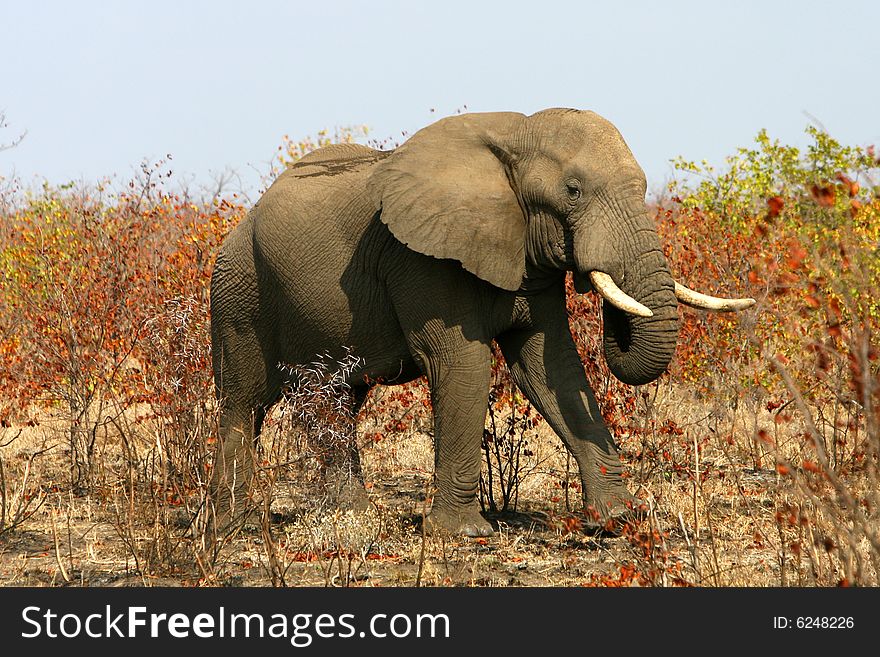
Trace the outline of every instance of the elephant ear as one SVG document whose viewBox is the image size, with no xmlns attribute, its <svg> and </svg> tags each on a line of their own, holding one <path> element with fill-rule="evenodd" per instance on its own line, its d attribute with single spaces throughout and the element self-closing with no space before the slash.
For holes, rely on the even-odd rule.
<svg viewBox="0 0 880 657">
<path fill-rule="evenodd" d="M 376 166 L 368 181 L 368 190 L 381 211 L 381 218 L 397 239 L 412 249 L 426 255 L 457 260 L 465 269 L 495 286 L 512 291 L 519 289 L 525 272 L 525 244 L 526 222 L 517 195 L 511 186 L 509 170 L 505 162 L 511 158 L 505 144 L 517 123 L 525 117 L 516 113 L 487 113 L 462 115 L 443 119 L 419 131 Z"/>
</svg>

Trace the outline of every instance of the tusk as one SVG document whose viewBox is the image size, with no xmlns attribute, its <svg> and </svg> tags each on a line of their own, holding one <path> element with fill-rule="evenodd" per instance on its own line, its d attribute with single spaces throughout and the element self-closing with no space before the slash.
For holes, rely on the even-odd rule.
<svg viewBox="0 0 880 657">
<path fill-rule="evenodd" d="M 754 299 L 750 298 L 731 299 L 714 297 L 694 291 L 675 281 L 675 295 L 681 303 L 691 306 L 695 308 L 725 312 L 730 311 L 740 311 L 750 307 L 756 303 Z"/>
<path fill-rule="evenodd" d="M 653 316 L 653 312 L 648 308 L 626 294 L 617 286 L 609 275 L 600 271 L 594 270 L 589 273 L 589 277 L 596 291 L 606 300 L 617 308 L 625 312 L 642 317 L 649 317 Z"/>
</svg>

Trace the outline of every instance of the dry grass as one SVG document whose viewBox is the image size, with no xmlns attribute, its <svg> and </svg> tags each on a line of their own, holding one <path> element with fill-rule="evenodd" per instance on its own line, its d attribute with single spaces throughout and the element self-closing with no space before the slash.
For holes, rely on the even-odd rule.
<svg viewBox="0 0 880 657">
<path fill-rule="evenodd" d="M 205 538 L 188 519 L 199 502 L 198 491 L 190 491 L 191 500 L 155 500 L 142 487 L 160 468 L 147 472 L 162 429 L 149 421 L 119 421 L 104 428 L 96 443 L 98 483 L 88 494 L 77 494 L 66 484 L 69 467 L 63 419 L 43 413 L 38 426 L 3 429 L 0 438 L 7 515 L 0 539 L 0 581 L 6 585 L 194 585 L 447 586 L 670 585 L 739 586 L 835 585 L 842 581 L 877 585 L 876 550 L 869 538 L 844 527 L 798 479 L 783 475 L 779 463 L 802 463 L 804 422 L 794 414 L 783 423 L 763 399 L 737 399 L 722 405 L 695 397 L 686 387 L 664 382 L 645 388 L 630 424 L 634 431 L 620 439 L 631 487 L 650 507 L 646 520 L 619 537 L 589 536 L 579 533 L 577 476 L 557 438 L 542 423 L 530 438 L 530 456 L 521 464 L 530 474 L 521 481 L 517 509 L 494 517 L 499 533 L 486 541 L 423 537 L 417 528 L 428 506 L 433 455 L 426 411 L 414 407 L 397 409 L 406 419 L 406 428 L 360 446 L 371 508 L 361 511 L 316 504 L 323 493 L 307 459 L 296 458 L 290 429 L 280 408 L 269 418 L 263 438 L 264 487 L 254 493 L 266 503 L 252 524 L 218 544 L 215 553 L 205 554 Z M 358 436 L 372 436 L 385 419 L 370 415 L 370 403 L 359 421 Z M 852 488 L 871 485 L 859 470 L 848 477 Z M 762 431 L 774 437 L 772 443 L 754 439 Z"/>
</svg>

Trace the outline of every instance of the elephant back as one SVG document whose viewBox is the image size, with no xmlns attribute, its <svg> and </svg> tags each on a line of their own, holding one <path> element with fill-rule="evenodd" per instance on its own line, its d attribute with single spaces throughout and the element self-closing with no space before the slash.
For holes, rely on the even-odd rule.
<svg viewBox="0 0 880 657">
<path fill-rule="evenodd" d="M 286 175 L 298 178 L 307 178 L 327 176 L 336 176 L 352 172 L 380 161 L 392 153 L 389 151 L 381 151 L 359 144 L 346 143 L 342 144 L 333 144 L 316 150 L 309 153 L 288 168 Z"/>
<path fill-rule="evenodd" d="M 377 211 L 366 189 L 366 180 L 376 163 L 390 154 L 358 144 L 335 144 L 312 151 L 288 168 L 266 191 L 253 209 L 253 235 L 255 252 L 270 267 L 313 269 L 325 268 L 342 273 Z M 293 259 L 297 265 L 289 265 Z"/>
</svg>

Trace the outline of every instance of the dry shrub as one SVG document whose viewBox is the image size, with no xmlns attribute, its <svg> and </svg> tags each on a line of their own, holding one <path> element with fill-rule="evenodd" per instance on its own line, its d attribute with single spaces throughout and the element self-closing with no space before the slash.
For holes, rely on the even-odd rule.
<svg viewBox="0 0 880 657">
<path fill-rule="evenodd" d="M 739 565 L 726 568 L 746 568 L 752 554 L 771 548 L 775 556 L 769 569 L 776 584 L 878 584 L 878 538 L 878 395 L 880 391 L 878 351 L 880 264 L 875 251 L 880 232 L 880 204 L 875 179 L 878 163 L 871 149 L 843 147 L 822 131 L 809 129 L 814 142 L 804 153 L 759 134 L 755 149 L 740 149 L 720 175 L 710 168 L 679 161 L 679 167 L 702 178 L 696 187 L 679 183 L 673 190 L 672 202 L 659 207 L 658 220 L 672 267 L 689 284 L 734 295 L 746 292 L 760 301 L 756 308 L 736 316 L 703 316 L 685 309 L 680 347 L 673 374 L 694 386 L 695 397 L 686 404 L 697 412 L 678 413 L 670 427 L 680 450 L 664 449 L 693 482 L 692 500 L 681 494 L 674 509 L 693 520 L 684 532 L 710 531 L 712 555 L 697 569 L 708 583 L 729 583 L 737 578 L 719 562 L 718 542 L 724 533 L 740 536 Z M 733 483 L 740 497 L 731 501 L 729 488 L 716 486 L 715 479 Z M 744 513 L 738 526 L 727 522 L 732 508 Z"/>
<path fill-rule="evenodd" d="M 260 465 L 252 497 L 259 506 L 259 521 L 264 548 L 263 564 L 274 586 L 288 586 L 290 568 L 305 559 L 319 564 L 326 585 L 347 585 L 356 579 L 377 542 L 382 519 L 366 501 L 357 442 L 357 411 L 349 383 L 360 364 L 359 360 L 348 352 L 338 360 L 326 355 L 310 363 L 299 365 L 278 364 L 290 381 L 283 391 L 283 397 L 266 423 L 261 447 L 255 455 Z M 285 509 L 286 513 L 277 513 L 276 509 Z"/>
</svg>

